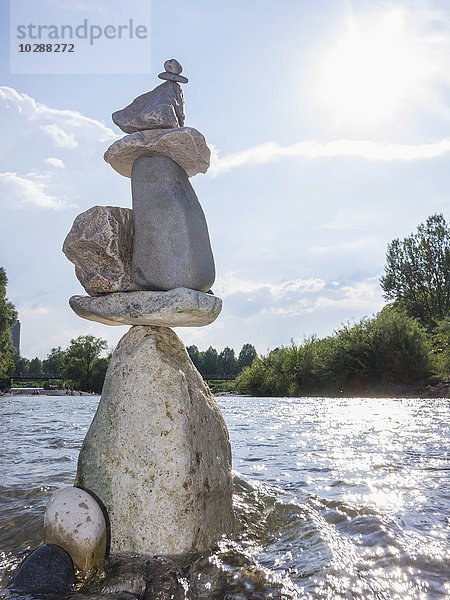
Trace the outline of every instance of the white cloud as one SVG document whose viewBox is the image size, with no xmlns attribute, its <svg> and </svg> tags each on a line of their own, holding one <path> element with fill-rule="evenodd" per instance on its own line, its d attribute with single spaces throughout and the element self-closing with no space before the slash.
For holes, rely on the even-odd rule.
<svg viewBox="0 0 450 600">
<path fill-rule="evenodd" d="M 384 304 L 378 278 L 373 277 L 347 285 L 335 281 L 327 282 L 320 278 L 300 279 L 279 283 L 258 282 L 237 277 L 234 273 L 230 272 L 219 278 L 214 290 L 217 295 L 227 299 L 226 305 L 231 313 L 242 318 L 252 318 L 262 315 L 276 315 L 282 317 L 293 317 L 318 313 L 324 309 L 335 309 L 347 314 L 350 319 L 354 313 L 360 314 L 362 310 L 368 314 L 381 309 Z"/>
<path fill-rule="evenodd" d="M 59 169 L 64 169 L 65 167 L 64 163 L 61 159 L 50 157 L 46 159 L 45 160 L 44 162 L 49 165 Z"/>
<path fill-rule="evenodd" d="M 77 111 L 51 108 L 44 104 L 37 102 L 31 97 L 12 88 L 0 85 L 0 100 L 7 109 L 14 110 L 31 124 L 37 121 L 40 128 L 47 127 L 43 131 L 50 135 L 52 131 L 56 140 L 59 129 L 69 138 L 73 135 L 73 141 L 79 143 L 79 138 L 83 138 L 101 143 L 106 142 L 111 142 L 119 137 L 114 131 L 101 122 L 83 115 Z M 71 148 L 77 147 L 72 144 Z"/>
<path fill-rule="evenodd" d="M 1 185 L 3 192 L 3 204 L 13 207 L 32 206 L 51 209 L 73 206 L 83 195 L 80 171 L 88 177 L 94 172 L 95 164 L 91 157 L 101 160 L 101 156 L 107 144 L 117 138 L 116 134 L 102 123 L 87 117 L 75 111 L 55 109 L 37 102 L 32 98 L 9 87 L 0 87 L 0 126 L 5 135 L 0 150 L 0 157 L 4 165 L 1 177 Z M 52 146 L 60 148 L 64 161 L 53 156 Z"/>
<path fill-rule="evenodd" d="M 307 293 L 316 292 L 324 287 L 325 283 L 322 279 L 314 278 L 305 280 L 301 279 L 291 280 L 277 284 L 253 281 L 236 276 L 234 272 L 229 272 L 218 278 L 214 288 L 216 294 L 222 297 L 226 297 L 236 293 L 243 292 L 249 293 L 266 290 L 275 298 L 280 299 L 292 293 Z"/>
<path fill-rule="evenodd" d="M 42 208 L 47 208 L 58 209 L 64 207 L 64 202 L 53 196 L 47 192 L 47 183 L 41 179 L 32 179 L 18 176 L 17 173 L 11 172 L 0 173 L 0 193 L 3 203 L 11 207 L 25 207 L 30 205 Z"/>
<path fill-rule="evenodd" d="M 210 172 L 213 176 L 246 165 L 264 164 L 286 158 L 296 158 L 308 160 L 313 160 L 327 158 L 352 157 L 373 161 L 404 161 L 425 160 L 441 157 L 450 152 L 450 137 L 433 143 L 412 145 L 374 142 L 369 140 L 337 140 L 325 142 L 306 141 L 283 147 L 276 142 L 269 142 L 221 157 L 215 147 L 211 145 L 211 165 Z"/>
<path fill-rule="evenodd" d="M 72 149 L 77 147 L 78 143 L 75 139 L 74 134 L 70 134 L 66 132 L 57 125 L 56 124 L 40 125 L 39 129 L 48 135 L 52 140 L 57 147 L 67 148 Z"/>
</svg>

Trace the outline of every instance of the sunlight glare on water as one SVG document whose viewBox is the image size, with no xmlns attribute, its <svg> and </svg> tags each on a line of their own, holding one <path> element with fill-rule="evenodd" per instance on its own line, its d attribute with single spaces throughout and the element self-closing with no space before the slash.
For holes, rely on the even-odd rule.
<svg viewBox="0 0 450 600">
<path fill-rule="evenodd" d="M 138 598 L 218 600 L 289 599 L 429 600 L 449 597 L 448 562 L 449 469 L 447 444 L 449 429 L 448 400 L 281 398 L 224 397 L 218 399 L 229 429 L 233 451 L 236 527 L 233 537 L 220 543 L 217 549 L 197 555 L 162 559 L 134 556 L 112 557 L 108 565 L 106 580 L 95 580 L 73 598 L 113 598 L 106 593 L 134 588 Z M 29 549 L 41 543 L 43 511 L 50 495 L 56 488 L 73 483 L 79 449 L 97 405 L 98 397 L 47 398 L 42 396 L 1 398 L 0 501 L 0 583 L 5 586 L 15 566 Z M 0 599 L 26 597 L 0 590 Z"/>
</svg>

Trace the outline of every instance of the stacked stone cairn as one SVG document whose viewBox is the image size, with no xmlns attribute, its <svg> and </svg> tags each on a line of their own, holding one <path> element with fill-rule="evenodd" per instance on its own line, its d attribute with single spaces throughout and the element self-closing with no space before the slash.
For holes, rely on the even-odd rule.
<svg viewBox="0 0 450 600">
<path fill-rule="evenodd" d="M 227 428 L 215 400 L 187 354 L 186 349 L 171 327 L 196 327 L 212 323 L 221 311 L 222 301 L 211 292 L 216 273 L 205 216 L 188 178 L 209 168 L 210 152 L 202 133 L 185 125 L 184 98 L 180 83 L 188 83 L 177 60 L 165 61 L 165 72 L 158 76 L 165 82 L 134 100 L 129 106 L 112 114 L 113 122 L 128 135 L 110 145 L 103 158 L 122 176 L 131 177 L 132 209 L 98 205 L 77 216 L 62 249 L 75 266 L 75 271 L 88 296 L 73 296 L 68 303 L 80 317 L 109 325 L 132 325 L 115 349 L 108 369 L 98 409 L 80 451 L 75 487 L 61 489 L 52 496 L 45 515 L 44 540 L 50 550 L 59 547 L 69 554 L 77 568 L 87 577 L 103 563 L 108 534 L 110 551 L 158 555 L 171 555 L 207 549 L 233 529 L 231 453 Z"/>
</svg>

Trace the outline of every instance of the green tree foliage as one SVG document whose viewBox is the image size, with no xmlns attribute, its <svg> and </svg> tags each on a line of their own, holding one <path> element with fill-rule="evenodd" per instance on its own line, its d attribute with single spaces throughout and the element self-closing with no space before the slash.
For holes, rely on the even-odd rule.
<svg viewBox="0 0 450 600">
<path fill-rule="evenodd" d="M 227 346 L 219 355 L 218 360 L 218 373 L 222 375 L 229 376 L 237 375 L 238 367 L 237 361 L 234 350 Z"/>
<path fill-rule="evenodd" d="M 251 366 L 253 361 L 257 355 L 255 347 L 251 343 L 247 343 L 243 345 L 238 358 L 238 367 L 239 373 L 244 367 Z"/>
<path fill-rule="evenodd" d="M 100 393 L 106 372 L 108 360 L 100 357 L 101 352 L 107 347 L 107 343 L 104 339 L 97 338 L 91 335 L 85 335 L 72 340 L 66 354 L 66 364 L 63 370 L 64 377 L 72 388 L 83 391 Z"/>
<path fill-rule="evenodd" d="M 202 373 L 203 367 L 203 353 L 199 351 L 198 347 L 195 345 L 191 345 L 186 347 L 186 349 L 192 361 L 199 372 Z"/>
<path fill-rule="evenodd" d="M 7 278 L 5 270 L 0 267 L 0 377 L 4 377 L 9 373 L 14 370 L 14 361 L 13 363 L 14 349 L 11 340 L 11 326 L 17 321 L 17 314 L 12 303 L 7 300 L 6 293 Z"/>
<path fill-rule="evenodd" d="M 216 349 L 211 346 L 203 353 L 203 361 L 202 370 L 203 368 L 202 374 L 204 377 L 208 375 L 214 375 L 218 373 L 218 353 Z"/>
<path fill-rule="evenodd" d="M 332 336 L 323 339 L 311 338 L 300 344 L 274 350 L 266 356 L 255 358 L 251 367 L 246 367 L 237 380 L 237 386 L 240 392 L 255 395 L 268 396 L 278 396 L 310 394 L 327 394 L 381 392 L 399 384 L 411 384 L 425 381 L 431 374 L 430 346 L 426 333 L 415 320 L 404 313 L 388 306 L 377 317 L 363 320 L 353 326 L 344 326 Z"/>
<path fill-rule="evenodd" d="M 429 217 L 424 224 L 420 224 L 417 229 L 417 233 L 409 236 L 402 240 L 396 239 L 389 244 L 386 257 L 385 274 L 381 279 L 381 286 L 387 299 L 392 300 L 405 309 L 408 314 L 419 319 L 431 330 L 440 321 L 444 320 L 450 313 L 450 225 L 446 223 L 443 214 L 436 214 Z"/>
<path fill-rule="evenodd" d="M 37 376 L 41 376 L 43 373 L 42 363 L 40 359 L 36 357 L 30 361 L 29 366 L 28 373 L 31 377 L 33 375 Z"/>
<path fill-rule="evenodd" d="M 436 374 L 442 377 L 450 377 L 450 315 L 437 324 L 433 331 L 432 340 L 434 365 Z"/>
<path fill-rule="evenodd" d="M 56 348 L 52 348 L 45 359 L 42 361 L 42 365 L 44 373 L 49 374 L 61 374 L 66 365 L 67 360 L 66 351 L 62 350 L 61 345 Z"/>
<path fill-rule="evenodd" d="M 16 349 L 13 356 L 14 365 L 13 372 L 16 376 L 27 376 L 29 373 L 30 360 L 21 356 Z"/>
</svg>

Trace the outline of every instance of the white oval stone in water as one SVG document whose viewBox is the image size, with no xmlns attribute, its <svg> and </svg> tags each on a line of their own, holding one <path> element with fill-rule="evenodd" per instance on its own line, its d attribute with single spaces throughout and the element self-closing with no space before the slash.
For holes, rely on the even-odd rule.
<svg viewBox="0 0 450 600">
<path fill-rule="evenodd" d="M 84 490 L 73 487 L 66 487 L 55 492 L 51 497 L 45 513 L 44 522 L 44 544 L 54 544 L 64 549 L 71 557 L 75 566 L 86 576 L 92 573 L 95 567 L 103 565 L 106 548 L 106 522 L 102 511 L 96 500 Z"/>
</svg>

